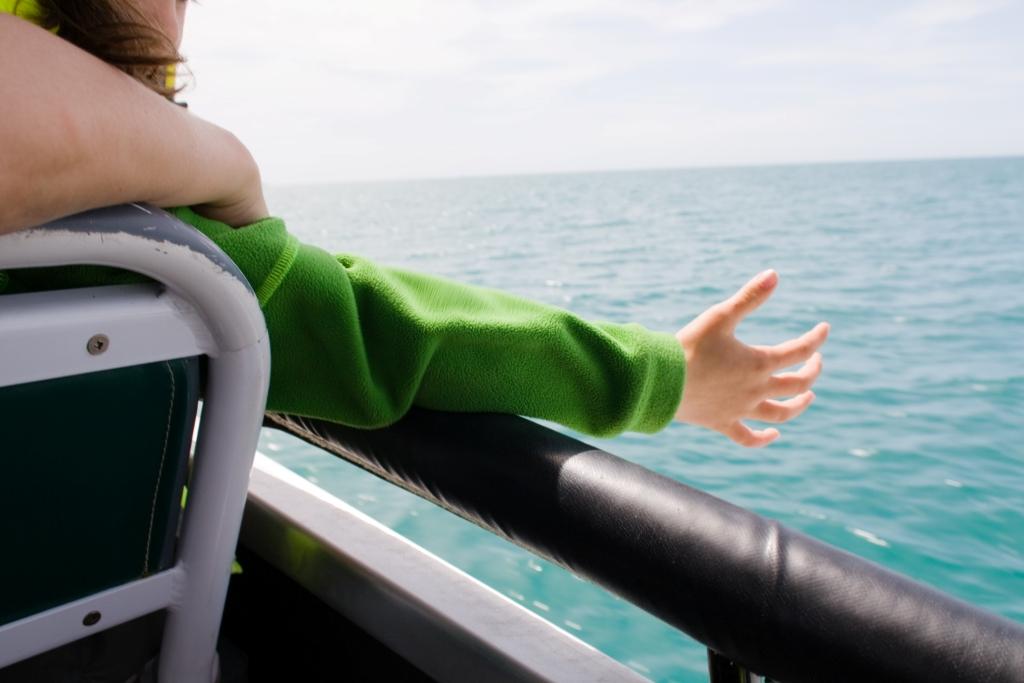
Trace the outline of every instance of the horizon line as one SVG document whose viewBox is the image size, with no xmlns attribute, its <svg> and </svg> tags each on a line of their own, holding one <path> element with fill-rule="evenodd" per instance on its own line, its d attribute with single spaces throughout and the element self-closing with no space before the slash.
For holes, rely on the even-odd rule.
<svg viewBox="0 0 1024 683">
<path fill-rule="evenodd" d="M 385 177 L 354 179 L 335 179 L 288 181 L 273 181 L 264 183 L 267 188 L 282 188 L 325 185 L 374 184 L 520 178 L 555 176 L 682 171 L 728 170 L 809 166 L 832 166 L 862 164 L 887 164 L 953 161 L 976 161 L 1024 159 L 1024 152 L 1010 154 L 892 158 L 850 159 L 750 163 L 701 164 L 689 166 L 662 166 L 634 167 L 495 173 L 440 175 L 434 176 Z"/>
</svg>

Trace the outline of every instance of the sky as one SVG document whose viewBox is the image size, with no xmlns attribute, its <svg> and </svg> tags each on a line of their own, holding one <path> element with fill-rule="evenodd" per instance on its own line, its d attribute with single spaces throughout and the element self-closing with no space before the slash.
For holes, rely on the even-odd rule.
<svg viewBox="0 0 1024 683">
<path fill-rule="evenodd" d="M 317 0 L 206 0 L 190 4 L 183 49 L 195 81 L 183 95 L 193 112 L 235 132 L 255 155 L 270 184 L 802 162 L 1016 155 L 1024 153 L 1024 0 L 847 1 L 795 0 Z"/>
</svg>

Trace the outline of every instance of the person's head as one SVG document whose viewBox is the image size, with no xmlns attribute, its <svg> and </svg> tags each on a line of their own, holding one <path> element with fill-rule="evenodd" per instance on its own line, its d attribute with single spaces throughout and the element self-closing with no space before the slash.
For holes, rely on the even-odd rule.
<svg viewBox="0 0 1024 683">
<path fill-rule="evenodd" d="M 60 36 L 97 57 L 119 68 L 161 94 L 171 96 L 174 90 L 165 77 L 168 69 L 183 61 L 178 51 L 181 41 L 188 0 L 35 0 L 40 7 L 44 27 L 57 29 Z"/>
</svg>

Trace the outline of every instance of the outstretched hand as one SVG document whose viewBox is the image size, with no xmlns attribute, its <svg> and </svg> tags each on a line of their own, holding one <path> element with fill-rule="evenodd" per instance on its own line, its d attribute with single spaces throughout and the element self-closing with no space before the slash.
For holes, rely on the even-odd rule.
<svg viewBox="0 0 1024 683">
<path fill-rule="evenodd" d="M 821 354 L 816 351 L 827 339 L 829 324 L 822 322 L 801 336 L 774 346 L 747 346 L 735 338 L 734 332 L 741 320 L 768 299 L 778 282 L 778 275 L 771 269 L 755 277 L 730 298 L 709 308 L 676 334 L 686 357 L 687 373 L 682 400 L 675 416 L 677 420 L 702 426 L 720 432 L 741 445 L 755 448 L 767 445 L 779 437 L 779 431 L 774 428 L 755 430 L 743 423 L 745 419 L 776 423 L 783 423 L 801 414 L 815 398 L 811 388 L 822 369 Z M 778 372 L 801 363 L 803 367 L 793 372 Z"/>
</svg>

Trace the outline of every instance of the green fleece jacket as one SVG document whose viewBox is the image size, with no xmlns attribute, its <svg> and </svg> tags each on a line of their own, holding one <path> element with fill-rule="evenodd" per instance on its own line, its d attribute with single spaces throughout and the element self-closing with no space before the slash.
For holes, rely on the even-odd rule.
<svg viewBox="0 0 1024 683">
<path fill-rule="evenodd" d="M 686 362 L 674 337 L 638 326 L 585 321 L 569 312 L 491 290 L 454 283 L 440 278 L 379 266 L 351 254 L 332 255 L 315 247 L 298 243 L 279 218 L 269 218 L 238 230 L 183 208 L 172 212 L 208 236 L 235 261 L 255 289 L 270 333 L 272 365 L 268 410 L 320 418 L 360 427 L 380 427 L 398 420 L 413 404 L 439 410 L 513 413 L 547 419 L 590 434 L 606 436 L 625 431 L 657 432 L 671 420 L 682 393 Z M 129 281 L 134 277 L 101 267 L 9 271 L 6 286 L 0 276 L 0 288 L 11 292 Z"/>
</svg>

